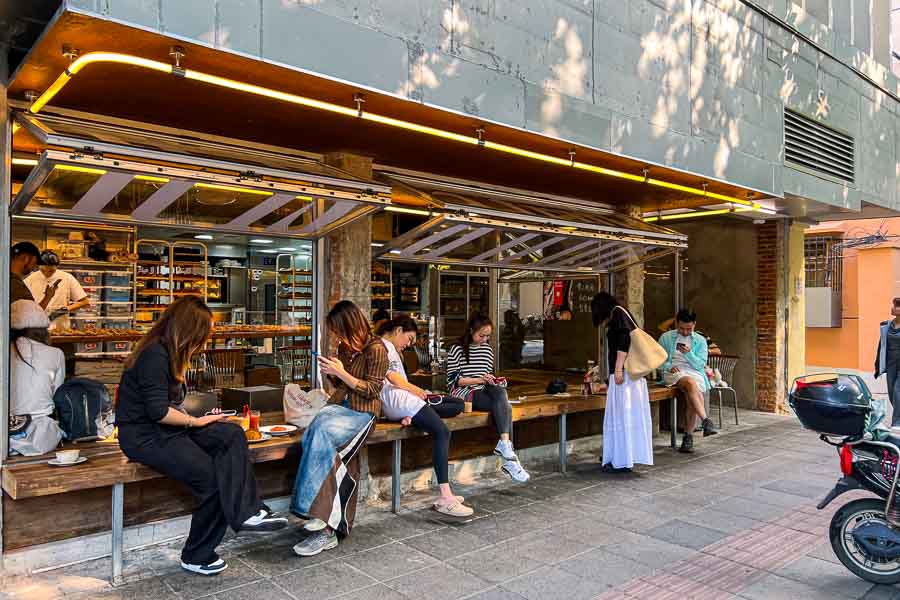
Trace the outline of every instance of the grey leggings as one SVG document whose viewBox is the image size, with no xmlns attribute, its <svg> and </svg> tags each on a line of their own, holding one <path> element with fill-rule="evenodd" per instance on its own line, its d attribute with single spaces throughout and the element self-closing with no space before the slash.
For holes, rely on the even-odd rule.
<svg viewBox="0 0 900 600">
<path fill-rule="evenodd" d="M 491 412 L 498 434 L 509 434 L 511 431 L 512 421 L 511 406 L 508 400 L 506 389 L 502 387 L 487 385 L 483 388 L 475 391 L 472 397 L 473 410 Z"/>
</svg>

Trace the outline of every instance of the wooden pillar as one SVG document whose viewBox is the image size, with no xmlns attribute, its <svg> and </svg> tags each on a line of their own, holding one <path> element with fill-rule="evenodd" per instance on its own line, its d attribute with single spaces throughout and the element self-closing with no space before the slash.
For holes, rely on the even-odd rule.
<svg viewBox="0 0 900 600">
<path fill-rule="evenodd" d="M 621 271 L 616 273 L 613 295 L 631 311 L 640 326 L 644 326 L 644 265 L 640 263 L 631 266 Z M 627 205 L 620 208 L 620 212 L 637 219 L 642 219 L 642 208 L 637 205 Z M 629 249 L 623 256 L 622 261 L 631 262 L 638 259 L 637 252 Z"/>
</svg>

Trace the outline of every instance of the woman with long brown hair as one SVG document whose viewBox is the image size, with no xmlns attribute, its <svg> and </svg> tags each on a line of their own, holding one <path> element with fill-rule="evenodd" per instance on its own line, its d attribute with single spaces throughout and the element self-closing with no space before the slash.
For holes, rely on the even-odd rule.
<svg viewBox="0 0 900 600">
<path fill-rule="evenodd" d="M 194 417 L 184 411 L 185 375 L 193 355 L 202 350 L 212 330 L 212 314 L 203 301 L 196 296 L 186 296 L 172 303 L 127 359 L 119 390 L 116 414 L 120 447 L 127 457 L 188 486 L 199 503 L 192 516 L 189 535 L 181 555 L 181 565 L 185 570 L 204 575 L 216 575 L 228 566 L 214 551 L 230 525 L 234 531 L 253 532 L 269 532 L 286 527 L 287 519 L 273 518 L 260 499 L 244 433 L 238 425 L 222 422 L 223 414 Z"/>
<path fill-rule="evenodd" d="M 380 338 L 373 334 L 365 313 L 352 302 L 345 300 L 336 304 L 326 316 L 326 328 L 337 346 L 337 357 L 319 356 L 321 373 L 327 377 L 332 388 L 328 405 L 321 410 L 304 433 L 301 458 L 291 502 L 291 512 L 310 521 L 305 528 L 314 532 L 292 548 L 298 556 L 312 556 L 337 547 L 340 539 L 349 535 L 354 520 L 358 495 L 359 466 L 358 453 L 374 427 L 376 417 L 381 415 L 381 392 L 388 368 L 388 353 Z"/>
</svg>

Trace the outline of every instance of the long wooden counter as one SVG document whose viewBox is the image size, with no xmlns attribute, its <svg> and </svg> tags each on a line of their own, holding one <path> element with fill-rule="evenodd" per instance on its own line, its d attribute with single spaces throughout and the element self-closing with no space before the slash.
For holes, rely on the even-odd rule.
<svg viewBox="0 0 900 600">
<path fill-rule="evenodd" d="M 279 337 L 306 337 L 312 335 L 312 329 L 308 326 L 301 327 L 284 327 L 261 330 L 256 329 L 238 330 L 214 331 L 211 336 L 211 340 L 220 340 L 237 338 L 244 339 L 255 339 Z M 83 343 L 129 341 L 138 341 L 145 333 L 126 330 L 121 333 L 114 333 L 74 335 L 51 335 L 51 343 L 55 344 L 64 343 Z"/>
</svg>

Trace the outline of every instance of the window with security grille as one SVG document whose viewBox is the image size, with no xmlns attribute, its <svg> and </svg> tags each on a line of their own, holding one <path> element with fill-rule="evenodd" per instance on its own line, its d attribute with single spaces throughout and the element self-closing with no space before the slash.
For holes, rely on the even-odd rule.
<svg viewBox="0 0 900 600">
<path fill-rule="evenodd" d="M 805 241 L 805 287 L 810 288 L 830 288 L 834 292 L 840 292 L 842 288 L 842 265 L 841 238 L 834 236 L 806 236 Z"/>
</svg>

